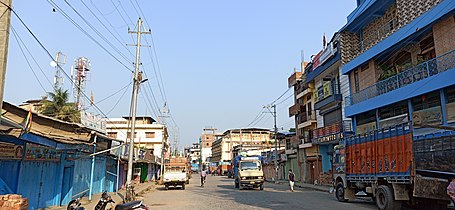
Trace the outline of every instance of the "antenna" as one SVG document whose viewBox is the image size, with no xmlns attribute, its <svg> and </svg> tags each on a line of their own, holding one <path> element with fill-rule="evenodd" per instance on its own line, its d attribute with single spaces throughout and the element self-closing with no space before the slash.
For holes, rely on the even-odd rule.
<svg viewBox="0 0 455 210">
<path fill-rule="evenodd" d="M 73 87 L 73 94 L 78 110 L 83 110 L 84 108 L 84 101 L 82 96 L 85 91 L 85 87 L 87 79 L 88 73 L 90 70 L 90 60 L 84 57 L 80 57 L 75 60 L 74 66 L 74 70 L 72 66 L 71 72 L 71 76 L 73 81 L 74 86 Z"/>
<path fill-rule="evenodd" d="M 60 89 L 63 84 L 63 78 L 61 75 L 61 70 L 63 65 L 66 64 L 66 54 L 65 56 L 62 52 L 58 51 L 56 54 L 55 62 L 54 60 L 50 62 L 50 66 L 55 68 L 54 85 L 54 89 Z"/>
</svg>

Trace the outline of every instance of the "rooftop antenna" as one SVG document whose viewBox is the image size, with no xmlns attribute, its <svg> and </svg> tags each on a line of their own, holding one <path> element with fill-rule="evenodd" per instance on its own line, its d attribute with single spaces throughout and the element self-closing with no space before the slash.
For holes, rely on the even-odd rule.
<svg viewBox="0 0 455 210">
<path fill-rule="evenodd" d="M 62 67 L 65 63 L 66 65 L 66 58 L 68 57 L 61 52 L 59 50 L 56 54 L 56 59 L 50 62 L 50 66 L 55 68 L 54 83 L 54 88 L 55 90 L 61 88 L 63 84 L 63 77 L 61 76 L 61 72 L 63 69 Z"/>
</svg>

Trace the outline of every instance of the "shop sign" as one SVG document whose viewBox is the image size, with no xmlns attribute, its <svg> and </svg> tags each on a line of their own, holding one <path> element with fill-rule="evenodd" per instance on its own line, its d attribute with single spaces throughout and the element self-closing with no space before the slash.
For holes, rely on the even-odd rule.
<svg viewBox="0 0 455 210">
<path fill-rule="evenodd" d="M 0 142 L 0 159 L 21 159 L 23 156 L 24 151 L 22 145 L 17 145 L 10 143 Z"/>
<path fill-rule="evenodd" d="M 281 154 L 281 161 L 287 161 L 287 155 L 285 154 Z"/>
<path fill-rule="evenodd" d="M 453 103 L 449 103 L 446 105 L 447 121 L 449 123 L 454 123 L 455 121 L 455 102 L 451 102 Z"/>
<path fill-rule="evenodd" d="M 440 124 L 442 120 L 442 119 L 441 107 L 439 106 L 436 107 L 435 107 L 418 111 L 416 111 L 412 113 L 412 117 L 413 125 L 430 124 Z"/>
<path fill-rule="evenodd" d="M 60 160 L 60 155 L 57 151 L 57 150 L 52 148 L 40 145 L 29 143 L 27 143 L 26 146 L 25 159 L 28 160 L 41 160 L 56 161 Z"/>
</svg>

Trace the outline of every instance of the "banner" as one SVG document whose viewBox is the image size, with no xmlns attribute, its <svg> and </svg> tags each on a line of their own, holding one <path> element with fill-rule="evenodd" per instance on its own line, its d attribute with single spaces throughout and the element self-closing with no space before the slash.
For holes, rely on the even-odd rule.
<svg viewBox="0 0 455 210">
<path fill-rule="evenodd" d="M 48 147 L 30 143 L 27 143 L 26 146 L 25 160 L 39 160 L 56 161 L 60 160 L 60 155 L 55 149 Z"/>
</svg>

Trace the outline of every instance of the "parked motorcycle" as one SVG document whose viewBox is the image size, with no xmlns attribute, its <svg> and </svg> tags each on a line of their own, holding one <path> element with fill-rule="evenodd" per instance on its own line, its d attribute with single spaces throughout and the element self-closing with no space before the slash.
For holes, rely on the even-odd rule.
<svg viewBox="0 0 455 210">
<path fill-rule="evenodd" d="M 115 205 L 115 210 L 148 210 L 148 207 L 144 205 L 142 201 L 134 201 L 126 203 Z M 106 210 L 106 206 L 111 203 L 115 203 L 112 198 L 107 192 L 103 192 L 100 199 L 95 207 L 95 210 Z M 67 210 L 85 210 L 85 208 L 81 206 L 80 202 L 82 198 L 85 194 L 80 197 L 71 201 L 70 202 L 67 207 Z"/>
</svg>

